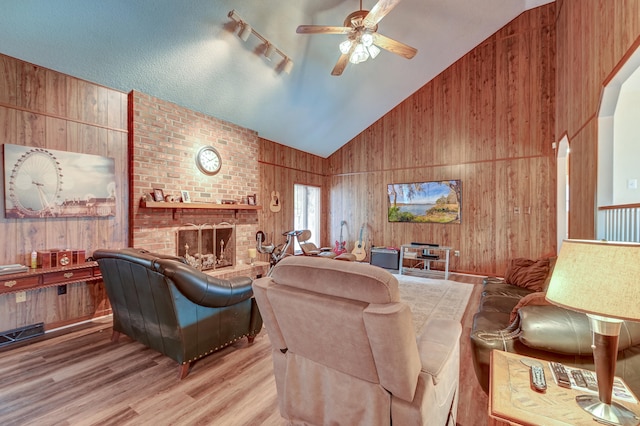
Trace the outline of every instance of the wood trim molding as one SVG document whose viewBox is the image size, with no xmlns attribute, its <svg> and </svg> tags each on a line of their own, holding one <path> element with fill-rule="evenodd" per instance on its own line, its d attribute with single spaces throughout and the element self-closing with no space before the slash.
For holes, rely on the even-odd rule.
<svg viewBox="0 0 640 426">
<path fill-rule="evenodd" d="M 632 56 L 640 47 L 640 36 L 638 36 L 621 59 L 613 68 L 609 75 L 605 79 L 602 84 L 603 88 L 607 86 L 613 80 L 620 70 Z"/>
<path fill-rule="evenodd" d="M 599 206 L 598 209 L 599 211 L 608 210 L 626 209 L 635 208 L 640 208 L 640 203 L 634 203 L 632 204 L 617 205 L 603 206 Z"/>
<path fill-rule="evenodd" d="M 70 117 L 46 112 L 30 108 L 27 108 L 12 104 L 9 104 L 4 102 L 0 102 L 0 107 L 16 110 L 45 117 L 48 117 L 89 126 L 97 128 L 106 129 L 104 130 L 119 132 L 125 134 L 129 133 L 128 129 L 116 128 L 99 124 L 98 123 L 75 119 Z"/>
</svg>

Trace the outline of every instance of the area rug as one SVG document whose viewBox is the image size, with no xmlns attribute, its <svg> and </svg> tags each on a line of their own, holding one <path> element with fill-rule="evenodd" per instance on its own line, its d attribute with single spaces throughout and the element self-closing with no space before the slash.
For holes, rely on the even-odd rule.
<svg viewBox="0 0 640 426">
<path fill-rule="evenodd" d="M 403 275 L 395 275 L 398 280 L 401 300 L 411 308 L 415 332 L 419 332 L 429 318 L 446 318 L 461 321 L 473 289 L 473 285 L 441 279 L 434 279 Z"/>
</svg>

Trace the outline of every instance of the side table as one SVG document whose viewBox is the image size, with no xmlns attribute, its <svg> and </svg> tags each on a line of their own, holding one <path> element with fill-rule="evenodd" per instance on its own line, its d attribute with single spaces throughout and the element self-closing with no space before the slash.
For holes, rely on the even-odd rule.
<svg viewBox="0 0 640 426">
<path fill-rule="evenodd" d="M 578 405 L 575 400 L 576 396 L 585 393 L 579 390 L 562 388 L 555 383 L 547 361 L 539 360 L 543 365 L 547 386 L 546 393 L 539 393 L 530 388 L 529 367 L 520 362 L 524 358 L 529 358 L 522 355 L 495 350 L 491 352 L 490 369 L 490 385 L 488 403 L 488 426 L 521 425 L 551 425 L 574 426 L 587 425 L 592 426 L 596 424 L 591 416 Z M 623 404 L 635 413 L 640 413 L 640 405 L 624 402 Z"/>
</svg>

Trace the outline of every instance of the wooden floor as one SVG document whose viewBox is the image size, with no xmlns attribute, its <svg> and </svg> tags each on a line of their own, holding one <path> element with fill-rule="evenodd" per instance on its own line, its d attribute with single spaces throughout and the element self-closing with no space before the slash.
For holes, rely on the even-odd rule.
<svg viewBox="0 0 640 426">
<path fill-rule="evenodd" d="M 246 339 L 196 362 L 186 379 L 179 381 L 175 362 L 124 336 L 115 344 L 110 342 L 111 329 L 110 319 L 103 319 L 75 329 L 67 333 L 18 347 L 6 349 L 0 352 L 0 425 L 169 425 L 283 425 L 277 406 L 277 396 L 273 376 L 268 335 L 263 331 L 249 347 Z M 463 318 L 463 334 L 461 338 L 461 369 L 458 426 L 486 426 L 487 397 L 476 380 L 472 365 L 469 338 L 472 318 L 478 306 L 481 278 L 452 274 L 450 279 L 475 285 L 468 308 Z"/>
</svg>

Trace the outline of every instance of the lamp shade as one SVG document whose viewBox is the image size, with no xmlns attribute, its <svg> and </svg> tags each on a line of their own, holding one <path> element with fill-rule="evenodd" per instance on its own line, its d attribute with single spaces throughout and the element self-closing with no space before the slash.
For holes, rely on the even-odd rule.
<svg viewBox="0 0 640 426">
<path fill-rule="evenodd" d="M 626 320 L 640 321 L 640 243 L 612 242 L 585 240 L 565 240 L 559 253 L 546 294 L 546 299 L 551 303 L 579 312 Z"/>
</svg>

